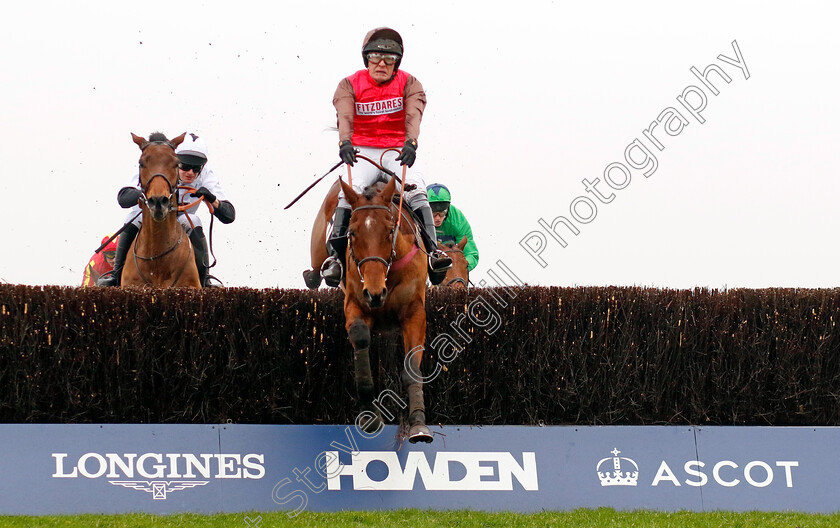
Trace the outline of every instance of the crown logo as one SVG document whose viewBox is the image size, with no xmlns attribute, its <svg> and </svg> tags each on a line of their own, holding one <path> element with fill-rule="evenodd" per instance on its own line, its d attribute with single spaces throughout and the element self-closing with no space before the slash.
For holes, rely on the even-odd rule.
<svg viewBox="0 0 840 528">
<path fill-rule="evenodd" d="M 613 457 L 604 458 L 597 463 L 596 470 L 602 486 L 637 486 L 638 476 L 638 465 L 631 459 L 624 457 L 619 457 L 618 454 L 622 452 L 615 448 L 611 451 Z M 612 461 L 612 468 L 609 468 L 608 461 Z M 601 470 L 603 465 L 606 471 Z"/>
</svg>

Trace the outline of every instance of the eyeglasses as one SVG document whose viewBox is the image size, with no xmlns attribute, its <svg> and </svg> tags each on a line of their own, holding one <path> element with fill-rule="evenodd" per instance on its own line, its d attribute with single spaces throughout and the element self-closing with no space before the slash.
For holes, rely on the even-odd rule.
<svg viewBox="0 0 840 528">
<path fill-rule="evenodd" d="M 185 172 L 192 171 L 196 174 L 200 173 L 203 167 L 202 165 L 192 165 L 183 163 L 179 163 L 179 168 Z"/>
<path fill-rule="evenodd" d="M 398 60 L 399 56 L 392 54 L 384 54 L 375 52 L 371 52 L 366 55 L 368 61 L 372 62 L 376 64 L 383 60 L 385 61 L 386 65 L 393 65 Z"/>
</svg>

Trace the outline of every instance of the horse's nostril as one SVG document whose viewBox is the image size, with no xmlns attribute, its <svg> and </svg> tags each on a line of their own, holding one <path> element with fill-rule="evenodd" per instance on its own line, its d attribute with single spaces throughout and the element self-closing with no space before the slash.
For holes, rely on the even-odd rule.
<svg viewBox="0 0 840 528">
<path fill-rule="evenodd" d="M 380 307 L 384 305 L 384 301 L 387 294 L 387 289 L 383 288 L 381 292 L 374 294 L 372 294 L 369 290 L 365 289 L 363 291 L 364 298 L 371 307 Z"/>
<path fill-rule="evenodd" d="M 167 206 L 169 202 L 168 198 L 156 196 L 157 197 L 150 197 L 147 201 L 150 208 L 157 209 L 168 207 Z"/>
</svg>

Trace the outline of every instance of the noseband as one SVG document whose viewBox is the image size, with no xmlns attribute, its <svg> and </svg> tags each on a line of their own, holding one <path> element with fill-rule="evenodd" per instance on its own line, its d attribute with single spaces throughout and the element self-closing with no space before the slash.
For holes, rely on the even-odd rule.
<svg viewBox="0 0 840 528">
<path fill-rule="evenodd" d="M 461 283 L 469 290 L 469 285 L 468 280 L 461 277 L 458 277 L 451 279 L 441 286 L 449 286 L 453 284 Z M 444 253 L 462 253 L 463 255 L 463 251 L 457 247 L 450 247 L 444 249 Z"/>
<path fill-rule="evenodd" d="M 391 207 L 382 205 L 363 205 L 352 210 L 351 217 L 358 211 L 379 209 L 388 211 L 394 224 L 389 233 L 392 240 L 391 250 L 388 261 L 379 256 L 371 256 L 365 257 L 360 260 L 356 258 L 352 242 L 352 238 L 348 236 L 348 243 L 350 256 L 356 265 L 361 284 L 364 284 L 364 279 L 361 272 L 361 266 L 365 263 L 371 261 L 382 263 L 386 268 L 386 278 L 390 270 L 393 261 L 396 257 L 395 249 L 397 236 L 396 235 L 396 223 L 394 219 L 394 215 Z"/>
<path fill-rule="evenodd" d="M 167 198 L 170 203 L 170 207 L 168 213 L 173 211 L 177 209 L 177 202 L 173 200 L 174 194 L 173 190 L 173 186 L 166 176 L 161 173 L 155 173 L 147 183 L 146 188 L 143 189 L 141 194 L 140 199 L 144 205 L 148 206 L 148 198 L 146 194 L 146 189 L 150 186 L 152 182 L 155 178 L 160 177 L 164 179 L 169 187 L 169 194 Z"/>
</svg>

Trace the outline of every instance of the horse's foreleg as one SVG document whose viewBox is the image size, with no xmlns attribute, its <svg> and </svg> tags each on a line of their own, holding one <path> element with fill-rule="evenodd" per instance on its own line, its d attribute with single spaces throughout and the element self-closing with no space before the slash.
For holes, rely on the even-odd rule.
<svg viewBox="0 0 840 528">
<path fill-rule="evenodd" d="M 374 386 L 371 366 L 369 357 L 370 335 L 370 327 L 363 319 L 359 318 L 352 321 L 348 328 L 348 336 L 354 350 L 354 359 L 355 379 L 362 412 L 356 422 L 367 433 L 377 433 L 382 426 L 382 418 L 379 410 L 373 405 L 374 393 Z"/>
<path fill-rule="evenodd" d="M 425 417 L 425 408 L 423 390 L 423 379 L 421 366 L 426 325 L 425 312 L 420 312 L 419 316 L 415 316 L 403 325 L 403 334 L 406 353 L 404 360 L 404 370 L 402 376 L 402 380 L 409 397 L 409 439 L 410 443 L 423 442 L 428 443 L 434 440 L 426 424 Z"/>
</svg>

